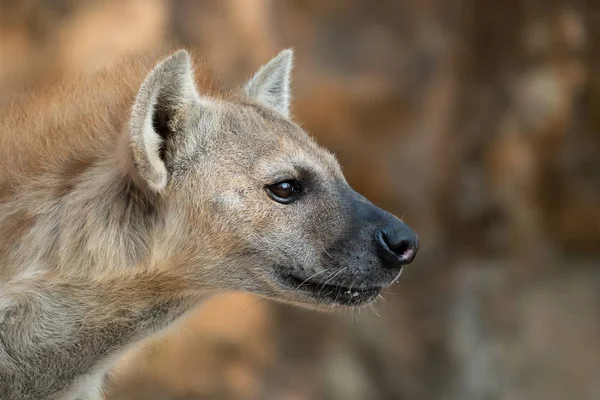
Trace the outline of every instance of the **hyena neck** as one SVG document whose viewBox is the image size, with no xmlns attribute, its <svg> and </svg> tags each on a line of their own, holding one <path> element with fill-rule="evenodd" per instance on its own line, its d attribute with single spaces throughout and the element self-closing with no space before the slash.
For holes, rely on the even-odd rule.
<svg viewBox="0 0 600 400">
<path fill-rule="evenodd" d="M 60 272 L 63 277 L 84 277 L 92 278 L 129 269 L 139 269 L 155 262 L 156 253 L 154 244 L 160 240 L 161 225 L 165 224 L 160 212 L 160 199 L 151 191 L 140 185 L 132 171 L 129 160 L 123 155 L 115 153 L 114 147 L 125 145 L 112 143 L 105 149 L 96 150 L 95 154 L 72 155 L 69 159 L 30 180 L 17 190 L 10 203 L 0 204 L 0 211 L 6 210 L 4 218 L 0 215 L 0 233 L 4 228 L 20 223 L 19 234 L 12 237 L 13 241 L 10 253 L 0 254 L 0 263 L 5 256 L 10 269 L 21 273 Z"/>
<path fill-rule="evenodd" d="M 166 327 L 192 307 L 198 299 L 197 294 L 189 292 L 187 283 L 177 277 L 166 274 L 123 274 L 93 281 L 70 282 L 57 277 L 50 286 L 42 279 L 29 281 L 20 285 L 10 285 L 5 293 L 12 304 L 0 311 L 0 398 L 7 400 L 75 398 L 72 392 L 86 377 L 103 375 L 114 361 L 131 345 Z"/>
<path fill-rule="evenodd" d="M 81 383 L 82 377 L 104 372 L 117 356 L 131 345 L 168 326 L 208 294 L 199 283 L 181 275 L 176 260 L 170 260 L 155 249 L 156 242 L 165 239 L 159 234 L 165 228 L 158 199 L 138 185 L 117 160 L 109 157 L 84 160 L 68 174 L 43 176 L 29 187 L 16 194 L 10 204 L 0 204 L 0 211 L 8 211 L 3 216 L 28 215 L 28 226 L 14 240 L 13 252 L 6 257 L 0 252 L 0 262 L 13 267 L 18 272 L 0 284 L 0 398 L 4 400 L 21 399 L 51 399 L 60 398 Z M 0 232 L 12 222 L 0 216 Z"/>
</svg>

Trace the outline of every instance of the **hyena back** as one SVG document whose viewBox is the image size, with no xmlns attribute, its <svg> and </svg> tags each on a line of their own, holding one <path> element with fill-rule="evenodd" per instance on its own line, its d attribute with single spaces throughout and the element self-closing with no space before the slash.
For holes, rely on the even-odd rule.
<svg viewBox="0 0 600 400">
<path fill-rule="evenodd" d="M 367 304 L 399 277 L 402 267 L 413 260 L 418 246 L 416 235 L 397 218 L 370 203 L 349 187 L 334 156 L 317 145 L 289 116 L 292 51 L 285 50 L 263 67 L 240 90 L 222 91 L 186 50 L 181 50 L 157 63 L 152 59 L 124 63 L 86 76 L 74 77 L 48 89 L 16 98 L 0 115 L 0 398 L 4 400 L 100 399 L 104 377 L 116 358 L 135 343 L 169 326 L 208 295 L 230 290 L 249 291 L 268 298 L 318 309 Z"/>
</svg>

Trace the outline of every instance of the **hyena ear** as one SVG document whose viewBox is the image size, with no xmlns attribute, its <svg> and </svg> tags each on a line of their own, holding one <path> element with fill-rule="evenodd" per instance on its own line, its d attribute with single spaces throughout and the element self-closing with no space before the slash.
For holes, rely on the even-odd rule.
<svg viewBox="0 0 600 400">
<path fill-rule="evenodd" d="M 189 54 L 184 50 L 180 50 L 158 64 L 151 72 L 143 83 L 137 95 L 133 106 L 130 124 L 131 143 L 136 170 L 154 191 L 160 192 L 166 187 L 168 176 L 167 164 L 171 145 L 175 136 L 182 128 L 186 121 L 186 114 L 201 101 L 195 86 L 192 65 Z"/>
<path fill-rule="evenodd" d="M 282 51 L 268 63 L 262 66 L 248 82 L 244 88 L 247 95 L 263 104 L 273 108 L 285 116 L 289 117 L 290 89 L 291 72 L 293 64 L 293 49 L 287 49 Z"/>
</svg>

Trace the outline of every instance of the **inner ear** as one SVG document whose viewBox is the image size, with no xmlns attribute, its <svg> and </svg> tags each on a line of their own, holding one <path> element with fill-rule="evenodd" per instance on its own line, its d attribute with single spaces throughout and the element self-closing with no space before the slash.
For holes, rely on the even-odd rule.
<svg viewBox="0 0 600 400">
<path fill-rule="evenodd" d="M 190 115 L 189 111 L 200 104 L 200 97 L 195 87 L 190 55 L 184 51 L 178 51 L 157 65 L 148 76 L 140 88 L 133 106 L 130 122 L 130 142 L 135 166 L 139 175 L 144 178 L 152 189 L 158 192 L 162 191 L 166 186 L 169 176 L 168 168 L 172 163 L 177 152 L 176 146 L 184 140 L 185 128 Z"/>
<path fill-rule="evenodd" d="M 158 146 L 158 154 L 161 160 L 165 161 L 166 155 L 166 147 L 169 138 L 171 138 L 175 132 L 175 128 L 172 123 L 173 119 L 173 113 L 167 108 L 157 106 L 153 112 L 152 121 L 152 125 L 155 132 L 161 139 Z M 158 104 L 161 104 L 159 100 Z"/>
</svg>

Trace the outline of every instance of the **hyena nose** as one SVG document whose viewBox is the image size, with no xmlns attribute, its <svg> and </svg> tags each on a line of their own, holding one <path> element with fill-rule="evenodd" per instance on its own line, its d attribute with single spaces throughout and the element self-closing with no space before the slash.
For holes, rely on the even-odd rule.
<svg viewBox="0 0 600 400">
<path fill-rule="evenodd" d="M 389 268 L 398 267 L 411 263 L 414 259 L 417 253 L 418 247 L 418 239 L 415 233 L 404 223 L 398 223 L 380 230 L 376 234 L 376 242 L 379 255 L 384 266 Z"/>
</svg>

